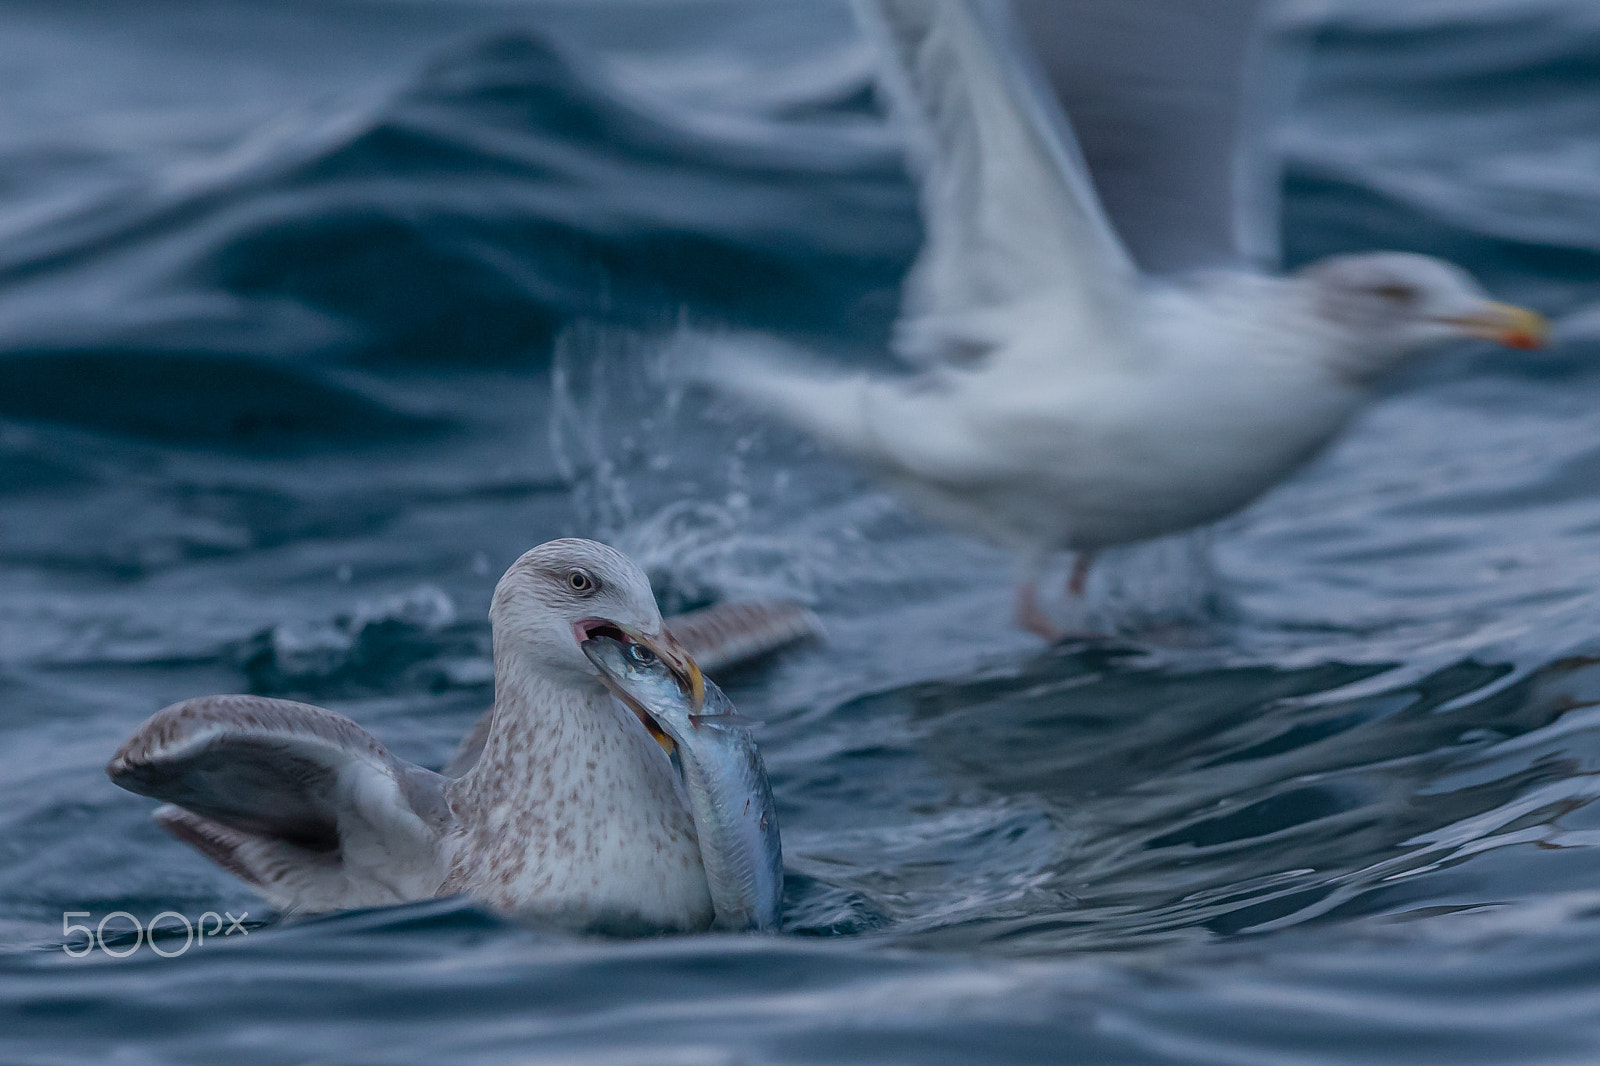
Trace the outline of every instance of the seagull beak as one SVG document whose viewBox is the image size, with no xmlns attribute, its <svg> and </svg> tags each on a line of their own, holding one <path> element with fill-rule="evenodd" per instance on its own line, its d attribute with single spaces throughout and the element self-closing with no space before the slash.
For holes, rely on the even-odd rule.
<svg viewBox="0 0 1600 1066">
<path fill-rule="evenodd" d="M 1549 327 L 1545 318 L 1534 311 L 1503 303 L 1486 301 L 1474 312 L 1463 316 L 1441 319 L 1445 323 L 1467 335 L 1490 340 L 1512 348 L 1531 349 L 1544 347 L 1548 340 Z"/>
</svg>

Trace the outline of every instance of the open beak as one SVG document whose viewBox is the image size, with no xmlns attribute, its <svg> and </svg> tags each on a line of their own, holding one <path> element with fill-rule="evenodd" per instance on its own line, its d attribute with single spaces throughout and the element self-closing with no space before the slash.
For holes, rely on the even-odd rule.
<svg viewBox="0 0 1600 1066">
<path fill-rule="evenodd" d="M 1479 310 L 1464 316 L 1442 319 L 1445 323 L 1470 336 L 1491 340 L 1509 347 L 1523 349 L 1541 348 L 1548 342 L 1549 324 L 1543 316 L 1531 310 L 1498 302 L 1485 302 Z"/>
</svg>

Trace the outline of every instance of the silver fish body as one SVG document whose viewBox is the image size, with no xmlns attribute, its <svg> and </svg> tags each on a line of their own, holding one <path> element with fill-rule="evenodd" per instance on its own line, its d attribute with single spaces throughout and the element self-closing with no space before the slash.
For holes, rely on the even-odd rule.
<svg viewBox="0 0 1600 1066">
<path fill-rule="evenodd" d="M 688 797 L 714 909 L 713 929 L 775 931 L 779 922 L 783 884 L 781 845 L 774 802 L 764 763 L 747 724 L 717 686 L 706 680 L 704 704 L 697 709 L 673 670 L 646 649 L 599 635 L 582 643 L 584 652 L 599 669 L 614 693 L 637 712 L 646 713 L 676 746 L 673 756 Z"/>
</svg>

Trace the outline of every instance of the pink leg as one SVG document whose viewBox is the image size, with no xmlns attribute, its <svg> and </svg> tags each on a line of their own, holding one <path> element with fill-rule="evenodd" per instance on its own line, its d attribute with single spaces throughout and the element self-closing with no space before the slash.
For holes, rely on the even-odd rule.
<svg viewBox="0 0 1600 1066">
<path fill-rule="evenodd" d="M 1037 598 L 1036 583 L 1031 574 L 1018 585 L 1016 597 L 1016 621 L 1020 627 L 1038 636 L 1049 643 L 1054 643 L 1063 636 L 1062 632 L 1053 624 L 1041 607 Z"/>
<path fill-rule="evenodd" d="M 1085 593 L 1089 572 L 1094 560 L 1094 552 L 1081 551 L 1076 554 L 1072 570 L 1067 585 L 1068 594 L 1073 597 L 1082 597 Z"/>
</svg>

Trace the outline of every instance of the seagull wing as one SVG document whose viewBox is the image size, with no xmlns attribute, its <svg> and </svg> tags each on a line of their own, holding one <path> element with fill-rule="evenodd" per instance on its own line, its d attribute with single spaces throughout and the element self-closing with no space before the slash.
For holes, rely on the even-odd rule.
<svg viewBox="0 0 1600 1066">
<path fill-rule="evenodd" d="M 744 664 L 792 644 L 822 638 L 823 628 L 817 616 L 802 604 L 791 600 L 726 601 L 671 617 L 664 622 L 670 632 L 705 671 L 716 672 Z"/>
<path fill-rule="evenodd" d="M 1115 228 L 1142 269 L 1160 273 L 1252 260 L 1267 265 L 1276 261 L 1280 160 L 1266 139 L 1292 97 L 1307 42 L 1269 38 L 1263 27 L 1264 0 L 1012 0 L 1017 20 L 1031 52 L 1036 56 L 1057 104 L 1070 116 L 1079 146 Z"/>
<path fill-rule="evenodd" d="M 1025 48 L 1020 47 L 1005 8 L 978 0 L 857 0 L 858 14 L 881 56 L 880 84 L 907 133 L 909 158 L 920 182 L 926 239 L 907 282 L 896 348 L 913 362 L 971 364 L 1007 342 L 1006 318 L 1018 305 L 1029 305 L 1033 322 L 1045 315 L 1063 359 L 1088 360 L 1118 351 L 1137 272 L 1107 221 L 1071 132 Z"/>
<path fill-rule="evenodd" d="M 162 827 L 255 886 L 275 905 L 288 910 L 318 910 L 392 903 L 431 896 L 443 879 L 439 844 L 452 819 L 441 776 L 394 758 L 375 737 L 346 717 L 310 705 L 245 695 L 193 698 L 156 713 L 120 748 L 106 770 L 119 787 L 166 802 L 154 815 Z"/>
</svg>

